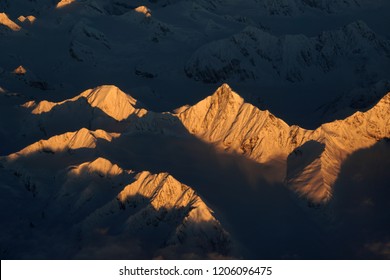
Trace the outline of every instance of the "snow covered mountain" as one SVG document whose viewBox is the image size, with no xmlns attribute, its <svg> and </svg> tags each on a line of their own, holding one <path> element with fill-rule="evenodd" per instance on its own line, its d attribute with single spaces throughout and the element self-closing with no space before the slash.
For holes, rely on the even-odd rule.
<svg viewBox="0 0 390 280">
<path fill-rule="evenodd" d="M 0 13 L 0 24 L 4 31 L 4 27 L 8 27 L 7 28 L 13 31 L 18 31 L 22 28 L 20 26 L 10 19 L 9 18 L 6 13 Z"/>
<path fill-rule="evenodd" d="M 330 199 L 333 193 L 332 188 L 339 174 L 340 168 L 344 160 L 355 151 L 371 147 L 379 141 L 390 138 L 389 121 L 389 104 L 390 92 L 385 97 L 380 100 L 373 108 L 364 113 L 358 112 L 343 120 L 325 124 L 313 132 L 308 140 L 316 141 L 309 144 L 303 145 L 292 153 L 288 159 L 287 176 L 287 184 L 299 193 L 308 197 L 317 202 Z M 306 153 L 312 153 L 314 148 L 314 153 L 318 153 L 318 158 L 307 157 Z"/>
<path fill-rule="evenodd" d="M 34 250 L 45 257 L 64 258 L 128 258 L 207 258 L 213 256 L 228 257 L 231 253 L 231 241 L 229 235 L 215 218 L 212 211 L 196 193 L 193 189 L 181 183 L 167 173 L 153 174 L 147 171 L 136 174 L 132 171 L 123 169 L 106 159 L 100 157 L 83 163 L 84 158 L 92 158 L 98 141 L 110 141 L 119 135 L 111 135 L 103 131 L 90 131 L 82 129 L 79 131 L 56 136 L 29 146 L 17 153 L 2 159 L 2 178 L 12 178 L 15 173 L 21 184 L 10 193 L 5 182 L 0 185 L 3 195 L 20 196 L 28 206 L 29 215 L 18 205 L 10 206 L 9 210 L 22 218 L 15 224 L 23 227 L 26 217 L 30 216 L 30 239 L 18 240 L 9 235 L 7 239 L 2 238 L 2 244 L 7 244 L 7 253 L 2 252 L 3 257 L 12 258 L 22 256 L 35 259 Z M 58 236 L 54 248 L 41 248 L 39 244 L 29 243 L 39 234 L 45 243 L 53 232 Z M 53 174 L 52 178 L 44 178 L 48 170 Z M 120 250 L 115 249 L 123 242 L 127 245 Z M 5 225 L 10 221 L 6 217 L 0 222 Z M 62 247 L 58 242 L 69 244 L 70 248 Z M 38 156 L 40 164 L 36 164 Z M 25 241 L 27 246 L 21 246 Z"/>
<path fill-rule="evenodd" d="M 22 106 L 25 112 L 19 132 L 16 136 L 22 139 L 29 134 L 29 139 L 35 141 L 60 134 L 85 128 L 92 130 L 102 129 L 108 131 L 119 133 L 143 133 L 147 132 L 152 133 L 178 133 L 175 131 L 181 131 L 178 120 L 169 113 L 157 113 L 146 110 L 142 106 L 137 100 L 122 91 L 118 87 L 111 85 L 105 85 L 84 91 L 78 95 L 70 99 L 59 102 L 52 102 L 44 100 L 37 103 L 33 100 L 25 103 Z"/>
<path fill-rule="evenodd" d="M 337 178 L 342 162 L 355 151 L 372 146 L 378 141 L 390 137 L 388 112 L 390 108 L 388 100 L 389 93 L 372 108 L 364 113 L 358 112 L 345 119 L 327 123 L 314 130 L 307 130 L 295 125 L 291 126 L 268 111 L 263 111 L 246 102 L 225 83 L 212 95 L 192 106 L 182 107 L 175 113 L 153 113 L 141 108 L 136 108 L 137 101 L 114 86 L 102 86 L 88 90 L 71 99 L 57 103 L 42 101 L 37 104 L 30 102 L 23 105 L 40 117 L 34 122 L 26 120 L 26 133 L 35 134 L 39 137 L 40 133 L 49 136 L 84 127 L 91 129 L 103 128 L 118 132 L 157 133 L 174 134 L 186 138 L 186 131 L 180 129 L 178 119 L 182 123 L 186 130 L 197 137 L 214 145 L 221 150 L 242 155 L 262 164 L 268 165 L 280 171 L 278 181 L 285 182 L 300 195 L 315 203 L 327 202 L 332 196 L 332 188 Z M 76 122 L 61 124 L 64 116 L 70 114 L 74 116 L 79 115 Z M 77 100 L 86 100 L 76 105 Z M 45 144 L 38 143 L 39 147 Z"/>
<path fill-rule="evenodd" d="M 2 86 L 31 98 L 46 99 L 54 92 L 58 100 L 70 99 L 77 92 L 102 84 L 115 84 L 128 91 L 154 111 L 169 111 L 183 104 L 192 104 L 215 89 L 215 85 L 194 84 L 193 79 L 209 82 L 226 81 L 233 85 L 246 100 L 264 99 L 265 107 L 280 115 L 285 109 L 282 104 L 273 100 L 274 93 L 283 94 L 299 107 L 299 102 L 293 96 L 323 89 L 313 109 L 330 102 L 337 96 L 356 88 L 367 88 L 384 79 L 388 66 L 388 45 L 385 14 L 387 7 L 384 1 L 262 1 L 200 1 L 147 1 L 95 0 L 75 1 L 61 8 L 55 8 L 60 1 L 40 0 L 30 2 L 16 0 L 1 2 L 0 11 L 23 29 L 16 32 L 2 25 L 4 39 L 1 49 L 5 55 L 0 58 Z M 286 5 L 304 7 L 294 16 L 270 15 L 269 7 Z M 314 128 L 322 123 L 315 120 L 310 124 L 305 123 L 304 116 L 295 117 L 289 112 L 282 116 L 287 121 Z M 12 71 L 22 64 L 34 78 L 13 75 Z M 34 18 L 33 23 L 19 22 L 20 16 Z M 304 115 L 313 112 L 308 109 L 299 111 Z"/>
<path fill-rule="evenodd" d="M 54 103 L 46 101 L 42 101 L 36 105 L 36 107 L 34 103 L 28 105 L 28 107 L 34 106 L 34 109 L 32 111 L 33 114 L 40 114 L 50 112 L 56 106 L 60 106 L 66 103 L 76 102 L 81 99 L 85 99 L 89 106 L 93 108 L 98 108 L 100 109 L 109 116 L 118 121 L 121 121 L 127 118 L 133 114 L 139 116 L 145 115 L 145 110 L 137 110 L 135 107 L 137 101 L 132 97 L 127 95 L 118 88 L 114 86 L 101 86 L 94 89 L 87 90 L 83 92 L 79 95 L 72 99 L 68 100 L 58 103 Z"/>
<path fill-rule="evenodd" d="M 206 141 L 214 144 L 223 150 L 241 154 L 263 164 L 274 165 L 281 169 L 282 177 L 278 180 L 283 181 L 285 176 L 288 184 L 299 193 L 316 203 L 329 200 L 332 193 L 332 188 L 343 160 L 350 154 L 359 149 L 369 147 L 379 140 L 390 136 L 387 126 L 388 121 L 388 95 L 381 100 L 377 105 L 365 113 L 357 113 L 342 121 L 337 121 L 323 125 L 314 131 L 303 129 L 297 126 L 290 126 L 267 111 L 262 111 L 252 105 L 247 103 L 227 85 L 223 85 L 211 96 L 188 108 L 181 108 L 177 116 L 189 132 Z M 56 107 L 60 107 L 69 102 L 74 102 L 82 98 L 86 98 L 87 108 L 80 111 L 85 112 L 89 106 L 99 108 L 105 114 L 100 117 L 109 116 L 119 122 L 128 119 L 121 127 L 133 126 L 135 122 L 139 132 L 154 131 L 141 129 L 153 126 L 159 128 L 158 120 L 172 119 L 177 115 L 149 113 L 144 109 L 135 109 L 135 100 L 113 86 L 103 86 L 92 90 L 88 90 L 70 100 L 58 103 L 43 101 L 36 105 L 30 103 L 33 114 L 41 114 L 49 112 Z M 43 131 L 50 131 L 50 126 L 45 125 L 49 119 L 58 124 L 63 115 L 56 116 L 55 112 L 49 117 L 44 114 L 39 123 L 39 129 Z M 165 125 L 167 131 L 177 131 L 177 122 L 169 121 Z M 73 107 L 70 112 L 74 116 L 81 107 Z M 96 116 L 92 111 L 90 123 Z M 83 125 L 79 120 L 75 125 Z M 39 148 L 45 144 L 38 143 Z M 147 114 L 152 117 L 143 118 Z M 311 159 L 308 163 L 307 156 Z M 94 125 L 104 124 L 101 122 Z"/>
<path fill-rule="evenodd" d="M 57 3 L 56 8 L 58 9 L 63 8 L 67 6 L 72 4 L 73 3 L 77 1 L 75 0 L 61 0 Z"/>
<path fill-rule="evenodd" d="M 390 80 L 382 80 L 367 88 L 358 88 L 339 96 L 327 104 L 322 105 L 318 110 L 320 117 L 324 122 L 328 122 L 334 119 L 342 119 L 353 114 L 357 110 L 361 111 L 365 111 L 369 109 L 373 106 L 383 97 L 383 93 L 390 91 Z"/>
<path fill-rule="evenodd" d="M 282 169 L 287 168 L 286 183 L 291 188 L 314 203 L 326 202 L 331 198 L 333 185 L 337 178 L 341 164 L 347 157 L 355 151 L 372 146 L 378 141 L 390 137 L 389 120 L 390 103 L 389 105 L 390 92 L 371 109 L 364 113 L 358 112 L 345 119 L 325 124 L 313 131 L 303 129 L 297 126 L 290 126 L 267 111 L 262 111 L 252 105 L 247 103 L 226 84 L 217 90 L 215 94 L 180 113 L 179 117 L 189 132 L 208 142 L 214 143 L 222 149 L 242 154 L 260 163 L 272 164 L 279 164 Z"/>
<path fill-rule="evenodd" d="M 313 259 L 390 258 L 384 249 L 388 247 L 390 141 L 389 120 L 390 18 L 390 2 L 382 0 L 226 0 L 33 0 L 2 0 L 0 6 L 0 225 L 3 230 L 0 236 L 0 254 L 2 258 L 65 259 L 76 258 L 194 258 Z"/>
<path fill-rule="evenodd" d="M 357 79 L 368 80 L 371 75 L 385 78 L 389 66 L 390 48 L 390 42 L 377 36 L 364 22 L 358 21 L 345 26 L 340 30 L 324 32 L 318 36 L 309 38 L 303 35 L 290 35 L 278 37 L 256 27 L 247 27 L 241 32 L 229 38 L 213 42 L 202 47 L 194 53 L 187 63 L 185 70 L 188 77 L 205 82 L 214 83 L 229 80 L 259 80 L 268 81 L 280 78 L 291 82 L 301 82 L 307 80 L 312 80 L 332 72 L 337 69 L 346 67 L 345 72 L 350 73 Z M 370 65 L 372 61 L 376 61 L 375 65 Z"/>
<path fill-rule="evenodd" d="M 166 150 L 167 155 L 160 155 L 172 162 L 195 147 L 202 153 L 205 148 L 194 143 L 193 136 L 209 144 L 222 154 L 236 156 L 256 162 L 260 174 L 243 173 L 257 178 L 248 180 L 249 184 L 260 184 L 263 192 L 279 192 L 286 187 L 309 204 L 327 208 L 333 198 L 335 185 L 345 161 L 357 151 L 371 147 L 390 138 L 389 122 L 390 92 L 369 111 L 356 113 L 346 119 L 325 124 L 315 130 L 308 130 L 295 126 L 290 126 L 267 111 L 263 111 L 246 102 L 225 83 L 212 95 L 192 106 L 181 107 L 174 113 L 154 113 L 138 107 L 138 102 L 115 86 L 102 86 L 85 91 L 71 99 L 56 103 L 47 101 L 25 103 L 31 115 L 41 116 L 40 129 L 50 131 L 45 125 L 48 119 L 58 123 L 58 127 L 66 128 L 59 122 L 65 117 L 57 115 L 56 109 L 70 108 L 68 114 L 81 116 L 88 110 L 92 110 L 90 118 L 105 118 L 121 125 L 123 130 L 109 133 L 101 129 L 93 131 L 83 128 L 57 135 L 34 143 L 19 151 L 1 159 L 2 177 L 6 178 L 1 188 L 7 195 L 22 196 L 35 210 L 30 213 L 31 232 L 42 235 L 42 231 L 63 231 L 63 227 L 55 222 L 65 208 L 67 214 L 61 221 L 69 228 L 60 239 L 71 246 L 71 250 L 59 249 L 66 258 L 99 258 L 103 256 L 145 258 L 159 257 L 168 258 L 216 258 L 237 256 L 246 250 L 242 248 L 241 239 L 230 235 L 195 190 L 181 183 L 166 172 L 144 172 L 121 168 L 122 164 L 132 166 L 132 157 L 146 166 L 156 167 L 151 162 L 160 160 L 157 151 Z M 30 244 L 25 250 L 15 240 L 15 248 L 7 248 L 5 256 L 11 258 L 38 250 L 45 257 L 55 254 L 49 250 L 43 250 Z M 125 239 L 133 249 L 138 248 L 133 241 L 148 248 L 146 252 L 121 250 L 116 255 L 109 249 Z M 297 206 L 288 193 L 282 195 L 287 202 L 284 212 Z M 187 180 L 193 180 L 181 170 L 186 166 L 168 168 Z M 150 154 L 139 148 L 150 142 L 155 142 L 156 148 L 149 147 Z M 214 199 L 213 188 L 200 188 L 210 198 Z M 107 248 L 101 251 L 96 248 L 102 241 Z M 14 212 L 24 216 L 24 210 L 18 209 Z M 46 243 L 49 236 L 40 236 Z M 182 145 L 182 150 L 170 146 Z M 79 100 L 83 100 L 78 106 L 73 105 Z M 227 221 L 229 230 L 232 221 Z M 98 109 L 101 115 L 94 113 Z M 26 255 L 33 258 L 37 255 Z"/>
<path fill-rule="evenodd" d="M 249 157 L 261 163 L 271 162 L 278 159 L 280 156 L 284 157 L 292 151 L 296 145 L 301 145 L 306 131 L 298 127 L 290 127 L 283 121 L 277 118 L 268 111 L 262 111 L 250 104 L 244 102 L 243 98 L 236 93 L 225 83 L 211 96 L 188 108 L 179 114 L 180 119 L 189 132 L 196 135 L 202 139 L 220 146 L 223 150 L 234 151 Z M 293 141 L 295 144 L 288 143 Z"/>
</svg>

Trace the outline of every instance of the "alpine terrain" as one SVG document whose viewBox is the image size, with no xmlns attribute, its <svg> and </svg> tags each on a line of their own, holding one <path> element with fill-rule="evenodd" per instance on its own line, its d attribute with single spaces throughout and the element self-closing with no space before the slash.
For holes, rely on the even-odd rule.
<svg viewBox="0 0 390 280">
<path fill-rule="evenodd" d="M 33 1 L 3 0 L 0 4 L 0 237 L 0 255 L 2 259 L 390 259 L 390 254 L 390 63 L 389 1 L 381 0 L 199 0 L 37 0 Z"/>
</svg>

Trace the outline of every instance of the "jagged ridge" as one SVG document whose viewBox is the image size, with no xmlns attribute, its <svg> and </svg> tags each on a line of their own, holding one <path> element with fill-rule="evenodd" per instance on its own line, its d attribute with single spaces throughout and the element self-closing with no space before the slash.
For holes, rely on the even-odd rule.
<svg viewBox="0 0 390 280">
<path fill-rule="evenodd" d="M 9 18 L 6 13 L 0 13 L 0 26 L 4 26 L 8 28 L 13 31 L 17 31 L 21 30 L 21 27 Z"/>
<path fill-rule="evenodd" d="M 389 63 L 390 47 L 389 41 L 378 36 L 362 21 L 356 21 L 338 30 L 323 32 L 315 37 L 309 37 L 302 35 L 287 35 L 278 37 L 256 27 L 249 26 L 239 33 L 229 38 L 212 42 L 199 48 L 192 56 L 186 64 L 185 71 L 188 77 L 208 83 L 214 83 L 231 79 L 244 80 L 263 80 L 282 79 L 292 82 L 301 82 L 310 78 L 314 79 L 320 74 L 328 73 L 334 70 L 340 61 L 345 60 L 356 63 L 356 57 L 379 56 L 380 60 Z M 383 71 L 379 74 L 384 75 Z"/>
<path fill-rule="evenodd" d="M 286 168 L 285 182 L 293 189 L 310 200 L 318 203 L 327 201 L 331 198 L 333 185 L 336 180 L 341 165 L 348 155 L 357 150 L 371 146 L 379 140 L 390 136 L 388 111 L 390 111 L 389 100 L 390 94 L 386 95 L 379 103 L 370 110 L 364 113 L 358 112 L 344 120 L 325 124 L 313 131 L 303 129 L 297 126 L 290 126 L 267 111 L 262 111 L 247 103 L 225 84 L 218 89 L 215 94 L 184 110 L 177 115 L 189 132 L 204 140 L 215 144 L 223 149 L 242 154 L 260 163 L 269 163 L 275 161 L 281 163 L 281 168 Z M 307 142 L 316 142 L 317 148 L 307 148 Z M 308 161 L 307 153 L 312 154 L 316 155 Z"/>
<path fill-rule="evenodd" d="M 261 163 L 265 163 L 279 157 L 285 157 L 298 145 L 302 144 L 306 131 L 296 126 L 291 127 L 283 121 L 277 118 L 268 111 L 262 111 L 252 105 L 247 103 L 225 83 L 211 96 L 188 108 L 178 116 L 188 130 L 192 133 L 209 142 L 214 143 L 226 150 L 234 151 L 247 156 Z"/>
<path fill-rule="evenodd" d="M 48 140 L 41 140 L 35 143 L 30 145 L 18 152 L 10 155 L 7 157 L 12 161 L 20 157 L 26 157 L 32 154 L 39 152 L 54 153 L 63 151 L 67 149 L 72 149 L 89 148 L 91 149 L 96 147 L 97 139 L 102 139 L 110 142 L 114 138 L 119 137 L 119 134 L 115 133 L 108 133 L 102 130 L 91 131 L 85 128 L 83 128 L 75 132 L 69 132 L 49 138 Z"/>
<path fill-rule="evenodd" d="M 33 114 L 40 114 L 45 113 L 51 111 L 53 107 L 69 102 L 73 102 L 78 100 L 82 98 L 85 98 L 90 106 L 99 108 L 109 116 L 113 118 L 118 121 L 121 121 L 128 118 L 130 115 L 135 114 L 141 117 L 148 112 L 144 109 L 137 109 L 136 106 L 137 101 L 133 98 L 125 93 L 115 86 L 105 85 L 96 88 L 87 90 L 83 92 L 79 95 L 73 98 L 57 103 L 46 101 L 42 101 L 35 106 L 32 111 Z M 33 107 L 30 103 L 29 107 Z"/>
<path fill-rule="evenodd" d="M 386 96 L 373 108 L 365 113 L 358 112 L 344 120 L 325 124 L 313 131 L 304 129 L 294 125 L 290 126 L 267 111 L 263 111 L 246 102 L 225 83 L 213 95 L 208 97 L 191 107 L 181 108 L 177 114 L 149 114 L 147 118 L 139 118 L 133 124 L 136 129 L 159 132 L 158 126 L 163 125 L 162 129 L 169 132 L 175 130 L 175 118 L 177 117 L 189 132 L 206 141 L 212 143 L 223 150 L 241 154 L 257 162 L 275 167 L 280 171 L 279 181 L 284 181 L 292 189 L 300 195 L 316 203 L 325 202 L 331 198 L 333 185 L 337 178 L 341 164 L 350 154 L 359 149 L 369 147 L 379 140 L 390 136 L 388 125 L 388 118 L 386 113 L 389 107 Z M 136 101 L 123 93 L 115 87 L 109 86 L 86 91 L 74 99 L 85 97 L 91 106 L 100 108 L 108 114 L 120 119 L 145 112 L 134 108 Z M 50 103 L 43 101 L 34 109 L 34 113 L 49 111 L 55 106 L 62 103 Z"/>
<path fill-rule="evenodd" d="M 79 257 L 87 251 L 89 256 L 93 258 L 102 258 L 106 255 L 92 254 L 90 246 L 95 246 L 95 242 L 101 246 L 107 246 L 107 251 L 115 243 L 130 240 L 136 240 L 143 249 L 142 254 L 133 251 L 136 247 L 128 247 L 128 252 L 124 255 L 117 253 L 120 258 L 138 258 L 146 253 L 149 257 L 170 258 L 177 258 L 196 257 L 207 258 L 211 254 L 217 254 L 226 257 L 230 256 L 231 240 L 229 235 L 215 217 L 212 211 L 191 187 L 183 184 L 167 173 L 153 174 L 147 171 L 140 172 L 134 178 L 134 171 L 126 170 L 102 157 L 89 161 L 67 167 L 61 166 L 51 170 L 56 180 L 47 182 L 39 180 L 48 170 L 41 168 L 30 174 L 18 169 L 12 158 L 8 157 L 9 164 L 4 165 L 6 169 L 17 170 L 20 177 L 37 199 L 34 206 L 42 209 L 44 220 L 39 222 L 39 227 L 43 229 L 48 225 L 51 232 L 55 231 L 59 241 L 65 235 L 67 239 L 75 239 L 74 257 Z M 49 238 L 43 230 L 40 238 Z M 48 248 L 42 252 L 50 253 L 52 249 Z M 50 160 L 41 163 L 51 165 Z M 43 156 L 48 157 L 54 156 L 48 153 Z M 73 157 L 70 153 L 66 157 Z M 149 235 L 154 235 L 151 240 Z M 42 206 L 36 204 L 42 202 Z"/>
</svg>

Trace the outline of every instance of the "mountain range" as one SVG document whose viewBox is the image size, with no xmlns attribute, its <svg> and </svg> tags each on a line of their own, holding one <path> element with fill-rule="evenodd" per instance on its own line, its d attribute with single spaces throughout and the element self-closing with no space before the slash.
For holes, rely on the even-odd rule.
<svg viewBox="0 0 390 280">
<path fill-rule="evenodd" d="M 42 101 L 38 103 L 30 102 L 23 107 L 33 116 L 25 119 L 27 134 L 45 138 L 1 159 L 2 175 L 9 182 L 16 181 L 17 188 L 3 182 L 4 197 L 14 196 L 7 204 L 17 199 L 23 201 L 23 208 L 19 204 L 6 207 L 15 211 L 12 217 L 21 216 L 13 222 L 17 228 L 29 225 L 32 239 L 39 233 L 45 244 L 51 238 L 43 232 L 61 233 L 59 239 L 71 248 L 54 248 L 66 258 L 103 257 L 107 249 L 113 257 L 168 258 L 240 257 L 243 252 L 242 241 L 229 231 L 231 217 L 221 212 L 221 220 L 226 220 L 226 229 L 207 202 L 214 206 L 214 197 L 219 190 L 207 178 L 202 189 L 205 199 L 197 193 L 197 185 L 192 188 L 179 181 L 167 172 L 176 173 L 187 180 L 194 176 L 203 178 L 204 174 L 183 175 L 183 170 L 175 164 L 192 159 L 194 146 L 202 156 L 194 161 L 196 165 L 203 161 L 204 154 L 212 149 L 216 157 L 233 156 L 252 163 L 244 177 L 252 176 L 256 178 L 243 179 L 242 185 L 256 192 L 280 192 L 289 203 L 284 205 L 285 211 L 306 201 L 308 206 L 303 206 L 309 217 L 319 215 L 317 222 L 324 221 L 326 230 L 333 226 L 333 219 L 337 218 L 332 205 L 343 164 L 357 151 L 382 144 L 388 152 L 390 92 L 369 111 L 356 113 L 346 119 L 325 124 L 314 130 L 291 126 L 267 111 L 263 111 L 248 103 L 225 83 L 212 95 L 192 106 L 184 106 L 171 113 L 154 113 L 138 107 L 138 102 L 115 86 L 103 86 L 85 91 L 71 99 L 60 102 Z M 20 248 L 16 246 L 5 251 L 11 257 L 34 251 L 53 256 L 54 252 L 31 247 Z M 116 252 L 112 247 L 127 239 L 136 240 L 138 253 L 128 253 L 134 246 Z M 149 145 L 157 145 L 152 151 L 166 149 L 163 156 L 138 150 L 143 144 L 147 150 Z M 139 170 L 139 160 L 144 166 L 154 162 L 152 172 Z M 63 122 L 65 115 L 77 117 L 77 122 Z M 186 163 L 185 170 L 191 173 L 191 163 Z M 174 166 L 167 168 L 163 161 L 170 161 Z M 11 240 L 3 240 L 5 244 L 12 244 Z M 111 128 L 117 132 L 105 132 Z M 158 236 L 152 233 L 158 228 Z M 241 167 L 249 164 L 239 162 Z M 71 127 L 76 132 L 67 132 Z M 305 221 L 305 227 L 312 222 Z M 33 258 L 37 255 L 24 255 Z"/>
<path fill-rule="evenodd" d="M 381 0 L 252 0 L 248 1 L 192 0 L 133 1 L 117 0 L 6 0 L 0 2 L 0 223 L 0 255 L 2 259 L 388 259 L 390 242 L 389 208 L 390 126 L 390 34 L 387 30 L 389 3 Z"/>
</svg>

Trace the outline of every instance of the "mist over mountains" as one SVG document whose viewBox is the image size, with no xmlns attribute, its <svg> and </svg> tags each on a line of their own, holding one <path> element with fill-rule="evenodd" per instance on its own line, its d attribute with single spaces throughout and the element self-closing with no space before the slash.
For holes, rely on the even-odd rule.
<svg viewBox="0 0 390 280">
<path fill-rule="evenodd" d="M 18 1 L 0 2 L 0 166 L 1 218 L 0 254 L 3 259 L 216 259 L 234 258 L 255 259 L 388 259 L 390 242 L 389 206 L 390 130 L 390 44 L 387 15 L 390 7 L 386 1 L 308 1 L 298 0 L 268 1 L 205 0 L 199 1 L 52 0 Z"/>
</svg>

